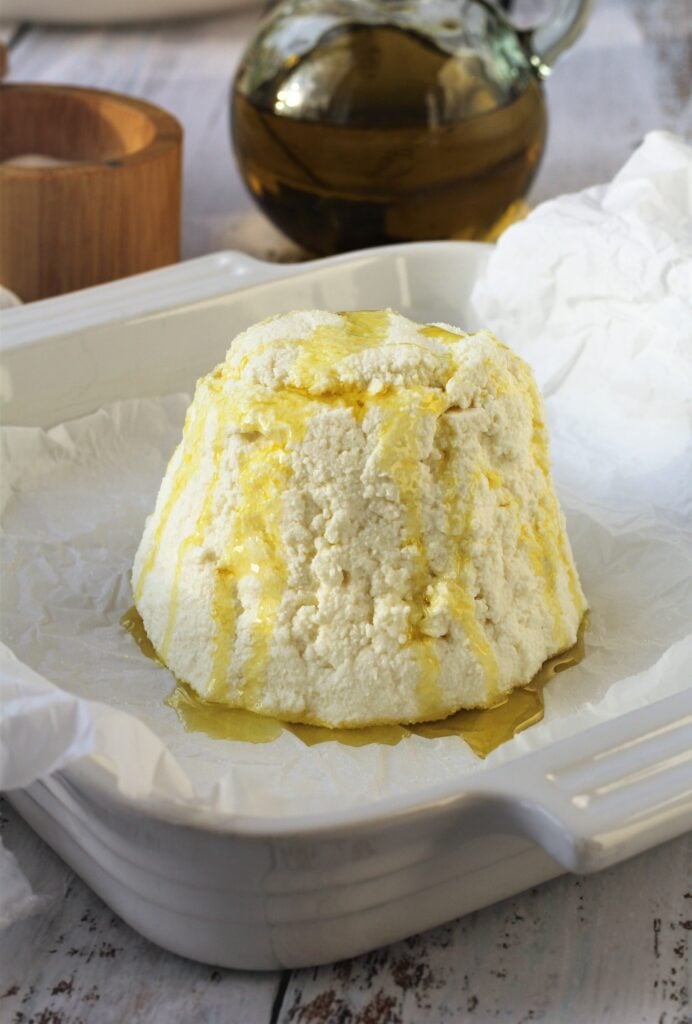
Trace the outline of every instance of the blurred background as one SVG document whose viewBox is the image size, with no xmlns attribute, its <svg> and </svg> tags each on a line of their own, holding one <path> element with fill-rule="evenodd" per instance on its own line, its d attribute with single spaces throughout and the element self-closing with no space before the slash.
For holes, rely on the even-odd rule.
<svg viewBox="0 0 692 1024">
<path fill-rule="evenodd" d="M 262 5 L 220 0 L 102 0 L 6 0 L 0 7 L 3 22 L 1 35 L 9 49 L 9 82 L 69 83 L 127 93 L 157 103 L 179 119 L 185 132 L 182 232 L 182 259 L 234 247 L 271 260 L 300 258 L 300 251 L 280 235 L 255 207 L 244 186 L 232 154 L 229 136 L 229 89 L 239 61 L 263 11 Z M 650 129 L 664 128 L 688 137 L 692 135 L 692 38 L 689 0 L 598 0 L 583 34 L 545 82 L 549 126 L 546 150 L 527 199 L 532 205 L 562 192 L 575 190 L 610 179 Z M 519 24 L 530 25 L 549 15 L 556 5 L 548 0 L 513 0 L 511 15 Z M 136 11 L 141 21 L 121 21 Z M 87 24 L 69 24 L 77 17 Z"/>
</svg>

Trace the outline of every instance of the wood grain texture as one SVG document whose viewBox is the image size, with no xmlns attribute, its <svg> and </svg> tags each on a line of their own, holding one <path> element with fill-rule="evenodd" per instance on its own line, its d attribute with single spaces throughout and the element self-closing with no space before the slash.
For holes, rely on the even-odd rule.
<svg viewBox="0 0 692 1024">
<path fill-rule="evenodd" d="M 98 284 L 176 262 L 179 257 L 182 132 L 177 121 L 154 105 L 101 90 L 28 84 L 0 88 L 0 280 L 26 302 Z M 41 154 L 78 163 L 54 167 L 14 166 L 12 159 L 26 154 Z"/>
<path fill-rule="evenodd" d="M 185 135 L 183 177 L 183 222 L 182 255 L 184 259 L 220 249 L 236 247 L 237 229 L 252 207 L 232 162 L 229 132 L 228 98 L 231 78 L 245 42 L 258 18 L 257 10 L 251 10 L 203 20 L 171 23 L 161 27 L 102 29 L 32 28 L 11 50 L 9 80 L 66 83 L 99 87 L 138 96 L 169 110 L 183 125 Z"/>
<path fill-rule="evenodd" d="M 0 829 L 4 845 L 13 852 L 38 895 L 45 897 L 45 909 L 0 933 L 0 1024 L 188 1024 L 268 1024 L 279 983 L 280 973 L 255 974 L 214 969 L 170 954 L 149 943 L 115 916 L 32 831 L 5 801 L 0 801 Z"/>
<path fill-rule="evenodd" d="M 3 842 L 18 858 L 38 894 L 46 898 L 46 908 L 0 934 L 0 1023 L 11 1024 L 195 1024 L 199 1021 L 232 1024 L 432 1024 L 447 1022 L 522 1024 L 692 1024 L 690 958 L 692 939 L 692 834 L 595 876 L 566 876 L 460 920 L 367 955 L 325 967 L 293 972 L 283 992 L 279 973 L 256 974 L 208 968 L 169 954 L 147 942 L 117 918 L 3 802 L 0 809 Z"/>
<path fill-rule="evenodd" d="M 690 1024 L 690 948 L 692 941 L 692 836 L 687 836 L 600 874 L 582 877 L 565 876 L 458 921 L 357 959 L 309 971 L 293 972 L 278 1024 L 385 1024 L 454 1022 L 524 1024 L 533 1021 L 603 1024 Z"/>
<path fill-rule="evenodd" d="M 11 51 L 10 80 L 69 82 L 131 93 L 167 108 L 182 122 L 185 133 L 182 255 L 186 258 L 225 248 L 236 248 L 269 258 L 289 257 L 297 253 L 251 204 L 232 159 L 229 136 L 229 91 L 234 71 L 258 17 L 256 9 L 206 19 L 139 28 L 96 29 L 34 28 L 21 37 Z M 692 41 L 689 0 L 600 0 L 583 36 L 546 81 L 549 122 L 547 149 L 529 197 L 532 204 L 566 191 L 572 191 L 610 179 L 650 130 L 661 128 L 692 136 L 692 103 L 687 69 Z M 548 10 L 551 4 L 541 3 L 536 10 Z"/>
</svg>

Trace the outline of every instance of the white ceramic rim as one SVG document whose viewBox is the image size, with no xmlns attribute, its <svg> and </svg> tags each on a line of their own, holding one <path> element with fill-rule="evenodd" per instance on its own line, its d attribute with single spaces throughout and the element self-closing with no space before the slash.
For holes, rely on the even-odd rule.
<svg viewBox="0 0 692 1024">
<path fill-rule="evenodd" d="M 452 814 L 473 804 L 501 807 L 541 843 L 556 859 L 572 870 L 593 870 L 633 854 L 692 828 L 692 788 L 689 769 L 692 762 L 692 688 L 491 769 L 365 806 L 319 814 L 266 817 L 215 814 L 210 809 L 129 796 L 118 791 L 114 778 L 96 759 L 88 756 L 60 773 L 67 784 L 140 817 L 236 836 L 278 838 L 351 835 L 357 830 L 392 826 L 406 818 L 419 818 L 422 824 L 429 815 Z M 224 252 L 68 295 L 0 312 L 0 351 L 8 352 L 83 328 L 114 323 L 251 288 L 285 277 L 308 274 L 315 269 L 360 261 L 376 262 L 402 257 L 475 249 L 486 254 L 491 247 L 474 242 L 428 242 L 387 246 L 299 264 L 268 264 L 240 253 Z M 552 839 L 543 836 L 546 821 L 552 822 Z"/>
</svg>

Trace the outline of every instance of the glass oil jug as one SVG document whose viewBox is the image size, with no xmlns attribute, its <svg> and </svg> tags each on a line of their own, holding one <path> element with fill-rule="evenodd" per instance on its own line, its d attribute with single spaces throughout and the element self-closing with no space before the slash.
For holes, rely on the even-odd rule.
<svg viewBox="0 0 692 1024">
<path fill-rule="evenodd" d="M 553 18 L 535 30 L 517 30 L 502 9 L 488 0 L 283 0 L 263 20 L 240 65 L 232 92 L 232 136 L 237 162 L 250 192 L 277 227 L 311 253 L 323 255 L 369 246 L 422 239 L 488 239 L 527 191 L 540 161 L 546 135 L 546 110 L 541 84 L 557 56 L 576 39 L 586 19 L 592 0 L 557 0 Z"/>
</svg>

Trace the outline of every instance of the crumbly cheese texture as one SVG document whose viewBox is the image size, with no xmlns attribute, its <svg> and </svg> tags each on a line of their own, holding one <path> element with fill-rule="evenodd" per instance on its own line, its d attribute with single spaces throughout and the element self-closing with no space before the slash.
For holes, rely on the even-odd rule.
<svg viewBox="0 0 692 1024">
<path fill-rule="evenodd" d="M 135 600 L 151 642 L 174 674 L 208 699 L 288 720 L 338 727 L 434 720 L 464 708 L 487 707 L 530 680 L 547 658 L 573 645 L 586 606 L 551 479 L 543 404 L 528 366 L 487 331 L 470 335 L 448 325 L 420 325 L 389 310 L 341 313 L 301 311 L 270 318 L 239 335 L 223 363 L 198 382 L 181 441 L 170 462 L 136 556 L 132 575 Z"/>
</svg>

